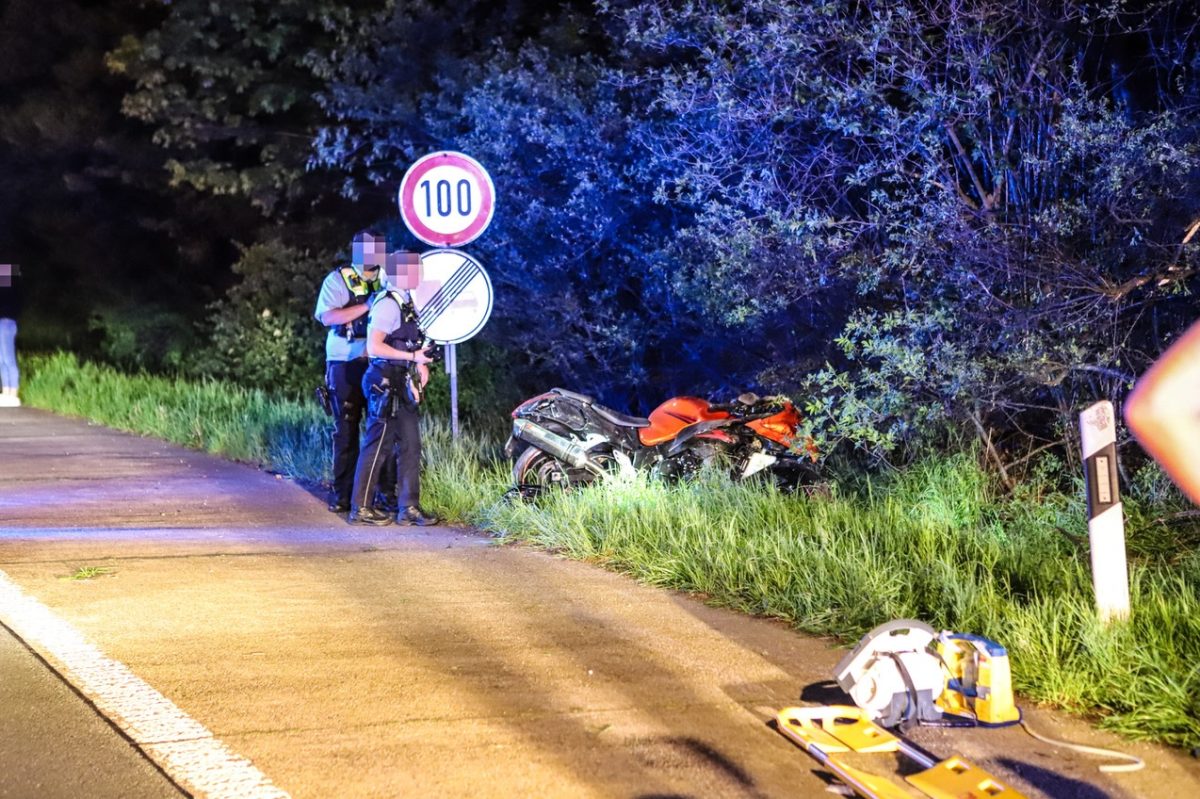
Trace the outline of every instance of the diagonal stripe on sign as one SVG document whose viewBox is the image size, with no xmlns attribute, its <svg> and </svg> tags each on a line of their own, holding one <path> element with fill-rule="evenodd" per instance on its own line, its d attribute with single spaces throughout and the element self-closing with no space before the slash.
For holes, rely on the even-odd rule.
<svg viewBox="0 0 1200 799">
<path fill-rule="evenodd" d="M 451 275 L 449 279 L 421 310 L 419 314 L 427 320 L 435 320 L 448 308 L 474 277 L 472 267 L 460 269 Z"/>
<path fill-rule="evenodd" d="M 479 267 L 473 262 L 465 258 L 463 262 L 459 267 L 418 313 L 422 323 L 422 327 L 426 327 L 434 322 L 452 303 L 476 275 L 480 273 Z"/>
<path fill-rule="evenodd" d="M 473 279 L 481 273 L 479 266 L 469 259 L 464 259 L 462 263 L 434 295 L 418 312 L 419 327 L 423 330 L 427 330 L 450 306 L 453 302 L 465 289 Z"/>
</svg>

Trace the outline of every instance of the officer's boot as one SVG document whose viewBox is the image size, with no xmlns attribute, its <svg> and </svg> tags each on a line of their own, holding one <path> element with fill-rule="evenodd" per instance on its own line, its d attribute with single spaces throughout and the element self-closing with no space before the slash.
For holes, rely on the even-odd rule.
<svg viewBox="0 0 1200 799">
<path fill-rule="evenodd" d="M 348 522 L 352 524 L 378 526 L 384 526 L 392 524 L 393 518 L 390 514 L 381 511 L 369 506 L 353 509 L 348 516 Z"/>
<path fill-rule="evenodd" d="M 412 525 L 425 526 L 436 525 L 439 521 L 438 517 L 430 515 L 425 512 L 417 505 L 412 505 L 407 507 L 396 516 L 396 523 L 402 526 L 408 526 Z"/>
</svg>

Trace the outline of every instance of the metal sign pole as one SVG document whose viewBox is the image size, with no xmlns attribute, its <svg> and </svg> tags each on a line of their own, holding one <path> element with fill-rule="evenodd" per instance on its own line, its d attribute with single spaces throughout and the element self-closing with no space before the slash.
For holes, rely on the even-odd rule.
<svg viewBox="0 0 1200 799">
<path fill-rule="evenodd" d="M 1101 401 L 1086 409 L 1080 416 L 1081 439 L 1086 481 L 1091 566 L 1097 608 L 1103 621 L 1128 618 L 1130 610 L 1129 587 L 1122 504 L 1118 490 L 1114 411 L 1112 402 Z"/>
<path fill-rule="evenodd" d="M 459 436 L 457 363 L 456 348 L 455 343 L 448 343 L 445 350 L 446 366 L 450 382 L 450 396 L 452 439 L 457 440 Z"/>
</svg>

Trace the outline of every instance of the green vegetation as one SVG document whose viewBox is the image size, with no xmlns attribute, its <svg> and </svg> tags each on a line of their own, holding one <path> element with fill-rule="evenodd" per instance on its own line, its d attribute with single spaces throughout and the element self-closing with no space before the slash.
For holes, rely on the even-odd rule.
<svg viewBox="0 0 1200 799">
<path fill-rule="evenodd" d="M 731 397 L 745 389 L 803 397 L 812 433 L 827 450 L 841 440 L 892 464 L 908 463 L 948 429 L 980 438 L 997 468 L 1019 470 L 1028 451 L 1063 438 L 1080 406 L 1101 398 L 1120 400 L 1133 378 L 1196 317 L 1192 294 L 1200 267 L 1200 26 L 1192 0 L 1049 3 L 1032 0 L 893 0 L 887 3 L 745 0 L 736 3 L 618 2 L 393 3 L 172 0 L 109 52 L 106 63 L 128 89 L 121 110 L 151 130 L 176 202 L 203 196 L 263 212 L 232 239 L 245 243 L 198 339 L 196 364 L 163 352 L 162 361 L 257 385 L 303 387 L 320 357 L 320 327 L 310 318 L 317 278 L 344 257 L 352 230 L 391 218 L 394 243 L 418 246 L 386 210 L 406 168 L 421 154 L 442 149 L 466 151 L 490 169 L 498 210 L 486 234 L 470 245 L 497 287 L 493 316 L 480 338 L 499 350 L 496 387 L 517 384 L 530 393 L 554 382 L 642 410 L 680 392 Z M 150 350 L 161 323 L 126 317 L 99 320 L 110 359 Z M 209 227 L 181 212 L 171 235 Z M 413 57 L 436 42 L 437 59 Z"/>
<path fill-rule="evenodd" d="M 76 569 L 75 571 L 61 579 L 78 581 L 89 580 L 114 573 L 114 569 L 109 567 L 89 566 L 83 566 Z"/>
<path fill-rule="evenodd" d="M 112 368 L 79 361 L 74 355 L 62 354 L 22 359 L 22 398 L 27 404 L 89 419 L 122 430 L 148 435 L 236 460 L 257 463 L 306 481 L 324 478 L 330 438 L 316 406 L 272 397 L 263 391 L 216 380 L 193 382 L 147 375 L 125 375 Z"/>
<path fill-rule="evenodd" d="M 933 457 L 879 478 L 842 479 L 828 496 L 784 496 L 765 486 L 733 484 L 716 475 L 675 487 L 637 479 L 523 504 L 503 501 L 509 478 L 495 438 L 468 435 L 453 444 L 444 425 L 426 420 L 426 503 L 454 520 L 471 523 L 509 540 L 522 540 L 614 568 L 653 584 L 701 593 L 712 602 L 786 620 L 800 630 L 852 640 L 881 620 L 914 616 L 941 627 L 980 633 L 1006 644 L 1012 656 L 1016 686 L 1025 698 L 1099 716 L 1101 725 L 1134 737 L 1185 745 L 1200 744 L 1200 560 L 1194 527 L 1174 526 L 1183 503 L 1155 468 L 1147 467 L 1132 476 L 1126 498 L 1134 616 L 1128 624 L 1102 627 L 1093 614 L 1082 491 L 1068 468 L 1049 457 L 1009 494 L 980 467 L 977 453 Z M 311 480 L 325 476 L 327 433 L 317 408 L 212 381 L 196 384 L 120 373 L 59 355 L 25 359 L 27 404 L 167 439 Z"/>
</svg>

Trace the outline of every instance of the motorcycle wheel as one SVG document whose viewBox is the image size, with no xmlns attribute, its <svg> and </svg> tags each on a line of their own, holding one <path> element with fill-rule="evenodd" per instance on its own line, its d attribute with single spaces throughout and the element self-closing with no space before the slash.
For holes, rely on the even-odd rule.
<svg viewBox="0 0 1200 799">
<path fill-rule="evenodd" d="M 535 447 L 528 447 L 516 460 L 513 467 L 513 482 L 524 498 L 532 498 L 545 491 L 556 488 L 565 488 L 569 483 L 568 471 L 569 466 Z"/>
<path fill-rule="evenodd" d="M 564 490 L 589 484 L 599 479 L 595 473 L 587 469 L 576 469 L 535 447 L 529 446 L 516 460 L 513 467 L 513 480 L 517 490 L 523 498 L 531 499 L 548 490 Z M 602 469 L 614 471 L 620 467 L 609 452 L 594 452 L 591 457 Z"/>
<path fill-rule="evenodd" d="M 655 473 L 667 482 L 695 479 L 705 468 L 726 468 L 730 457 L 727 446 L 712 442 L 703 441 L 695 443 L 677 454 L 658 463 L 655 468 Z"/>
</svg>

